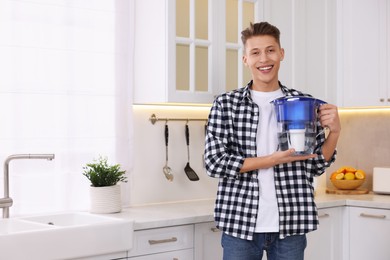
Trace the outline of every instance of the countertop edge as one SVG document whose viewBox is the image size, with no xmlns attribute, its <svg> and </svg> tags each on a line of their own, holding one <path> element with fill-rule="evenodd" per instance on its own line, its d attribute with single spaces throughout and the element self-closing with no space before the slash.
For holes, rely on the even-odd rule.
<svg viewBox="0 0 390 260">
<path fill-rule="evenodd" d="M 210 222 L 214 221 L 213 213 L 215 199 L 208 199 L 206 200 L 187 201 L 174 203 L 165 203 L 149 205 L 136 206 L 123 208 L 122 212 L 112 215 L 112 217 L 128 219 L 134 220 L 134 230 L 141 230 L 155 228 L 160 228 L 172 226 L 195 224 L 205 222 Z M 338 195 L 321 193 L 317 193 L 315 199 L 316 204 L 318 209 L 322 209 L 334 207 L 353 206 L 360 207 L 384 209 L 390 210 L 390 195 L 380 195 L 372 193 L 361 195 Z"/>
</svg>

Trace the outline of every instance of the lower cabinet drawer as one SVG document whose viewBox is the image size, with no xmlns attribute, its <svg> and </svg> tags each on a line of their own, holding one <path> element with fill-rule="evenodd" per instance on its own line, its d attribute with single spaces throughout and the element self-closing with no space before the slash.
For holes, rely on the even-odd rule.
<svg viewBox="0 0 390 260">
<path fill-rule="evenodd" d="M 185 250 L 181 250 L 170 252 L 154 254 L 141 256 L 131 257 L 128 259 L 135 260 L 192 260 L 193 258 L 193 251 L 192 249 L 189 249 Z"/>
<path fill-rule="evenodd" d="M 172 227 L 162 228 L 134 231 L 133 247 L 131 251 L 129 251 L 129 256 L 139 256 L 178 250 L 189 249 L 193 249 L 193 238 L 194 236 L 193 225 L 186 225 L 182 226 L 176 226 Z"/>
</svg>

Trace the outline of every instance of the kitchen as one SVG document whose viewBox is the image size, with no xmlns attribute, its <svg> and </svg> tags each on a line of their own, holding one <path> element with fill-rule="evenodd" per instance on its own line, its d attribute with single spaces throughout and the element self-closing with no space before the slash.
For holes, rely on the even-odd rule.
<svg viewBox="0 0 390 260">
<path fill-rule="evenodd" d="M 173 6 L 165 1 L 49 1 L 45 0 L 15 1 L 1 0 L 1 35 L 0 42 L 2 71 L 0 97 L 2 126 L 0 132 L 0 154 L 3 161 L 11 154 L 28 153 L 55 153 L 56 157 L 53 161 L 20 161 L 11 163 L 10 192 L 15 204 L 10 208 L 10 217 L 66 211 L 87 211 L 89 207 L 88 181 L 81 173 L 84 165 L 101 154 L 108 156 L 111 161 L 120 163 L 127 171 L 129 181 L 122 184 L 123 214 L 135 219 L 137 209 L 154 205 L 171 207 L 175 205 L 193 205 L 193 211 L 200 210 L 197 222 L 212 222 L 212 215 L 203 215 L 203 211 L 212 211 L 212 201 L 215 196 L 216 180 L 205 176 L 202 159 L 205 121 L 189 121 L 191 166 L 201 179 L 195 183 L 189 180 L 184 171 L 187 160 L 187 150 L 184 131 L 187 118 L 207 118 L 209 105 L 204 105 L 203 95 L 177 96 L 187 104 L 173 105 L 158 99 L 160 92 L 168 92 L 167 83 L 176 75 L 169 67 L 166 43 L 168 40 L 164 9 Z M 342 196 L 319 197 L 332 185 L 328 179 L 332 171 L 343 165 L 352 165 L 367 172 L 367 180 L 363 187 L 372 190 L 372 167 L 390 167 L 389 108 L 390 85 L 387 76 L 390 66 L 386 55 L 389 48 L 389 31 L 388 22 L 390 3 L 386 1 L 317 1 L 237 1 L 254 2 L 258 19 L 271 21 L 281 28 L 286 57 L 280 77 L 287 86 L 301 88 L 319 98 L 339 105 L 343 130 L 339 144 L 337 161 L 317 183 L 318 200 L 335 199 L 340 207 L 340 200 L 353 200 Z M 163 172 L 165 161 L 164 120 L 152 124 L 150 118 L 153 113 L 159 118 L 181 118 L 185 121 L 169 121 L 169 164 L 175 177 L 172 182 L 167 181 Z M 212 86 L 226 86 L 226 72 L 216 65 L 209 68 Z M 222 9 L 210 8 L 217 38 L 225 31 Z M 152 35 L 155 41 L 152 51 L 146 45 L 150 42 L 133 37 L 141 32 Z M 181 220 L 162 222 L 170 226 L 190 224 Z M 373 40 L 377 49 L 362 39 L 361 33 L 366 34 L 364 38 Z M 240 71 L 236 82 L 244 81 L 246 74 Z M 352 199 L 361 200 L 366 197 L 381 200 L 370 194 Z M 140 28 L 137 22 L 151 20 Z M 223 64 L 224 58 L 216 58 L 216 64 Z M 351 259 L 346 252 L 343 258 L 326 258 L 331 259 Z M 133 8 L 145 8 L 150 15 L 141 17 L 147 11 Z M 225 1 L 215 1 L 218 8 Z M 145 227 L 161 227 L 155 223 Z M 182 44 L 187 42 L 180 38 Z"/>
</svg>

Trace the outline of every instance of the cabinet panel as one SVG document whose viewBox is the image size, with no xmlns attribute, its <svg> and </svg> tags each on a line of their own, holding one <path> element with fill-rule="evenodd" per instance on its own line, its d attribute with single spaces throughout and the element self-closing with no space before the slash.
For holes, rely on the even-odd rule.
<svg viewBox="0 0 390 260">
<path fill-rule="evenodd" d="M 217 8 L 210 8 L 218 2 L 207 0 L 199 0 L 195 1 L 185 0 L 170 1 L 166 0 L 135 0 L 134 73 L 134 86 L 133 99 L 135 104 L 188 103 L 211 103 L 214 98 L 214 85 L 216 74 L 210 72 L 214 61 L 217 57 L 214 53 L 217 49 L 215 45 L 215 38 L 211 35 L 214 31 L 209 30 L 214 19 L 209 13 Z"/>
<path fill-rule="evenodd" d="M 336 2 L 341 2 L 337 0 L 318 0 L 314 1 L 310 0 L 295 1 L 273 0 L 267 0 L 264 5 L 265 11 L 265 20 L 277 26 L 281 32 L 281 44 L 285 51 L 285 56 L 281 64 L 279 74 L 279 78 L 282 83 L 288 87 L 297 89 L 310 94 L 317 98 L 327 101 L 328 103 L 337 104 L 337 51 L 336 53 L 337 44 L 336 31 L 337 33 L 336 14 Z"/>
<path fill-rule="evenodd" d="M 341 17 L 340 34 L 342 38 L 342 48 L 340 52 L 342 60 L 341 68 L 343 73 L 342 78 L 342 84 L 343 106 L 371 106 L 386 105 L 388 96 L 387 67 L 389 63 L 387 55 L 388 50 L 386 44 L 387 30 L 386 26 L 387 22 L 387 0 L 362 0 L 358 1 L 352 0 L 343 0 L 341 6 Z"/>
<path fill-rule="evenodd" d="M 343 207 L 336 207 L 338 208 L 319 209 L 319 219 L 320 225 L 318 230 L 311 232 L 307 234 L 307 239 L 308 243 L 305 252 L 305 259 L 328 260 L 337 260 L 342 259 L 342 241 L 343 243 L 342 235 L 343 237 L 342 228 L 342 221 Z"/>
<path fill-rule="evenodd" d="M 389 259 L 390 253 L 389 240 L 390 242 L 390 210 L 375 209 L 367 208 L 357 208 L 349 207 L 349 225 L 350 223 L 349 241 L 350 245 L 349 250 L 349 260 L 362 260 L 371 259 L 384 260 Z"/>
<path fill-rule="evenodd" d="M 215 228 L 215 222 L 206 222 L 208 223 L 195 224 L 195 260 L 213 260 L 222 259 L 223 252 L 221 244 L 221 240 L 222 232 Z"/>
<path fill-rule="evenodd" d="M 261 20 L 263 9 L 261 0 L 214 0 L 135 0 L 134 75 L 134 86 L 133 99 L 135 104 L 178 103 L 212 103 L 216 95 L 243 86 L 249 82 L 250 75 L 242 63 L 242 48 L 240 37 L 241 30 L 247 27 L 249 23 Z M 231 63 L 232 67 L 225 65 Z"/>
<path fill-rule="evenodd" d="M 135 231 L 134 234 L 134 242 L 133 249 L 129 252 L 129 256 L 134 256 L 150 254 L 158 253 L 177 250 L 188 249 L 193 249 L 193 225 L 187 225 L 185 226 L 178 226 L 163 228 L 145 230 Z"/>
</svg>

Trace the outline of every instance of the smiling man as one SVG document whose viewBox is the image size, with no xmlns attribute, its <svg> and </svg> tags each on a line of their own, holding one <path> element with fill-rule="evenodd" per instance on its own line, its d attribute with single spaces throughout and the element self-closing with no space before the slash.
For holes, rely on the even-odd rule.
<svg viewBox="0 0 390 260">
<path fill-rule="evenodd" d="M 223 231 L 222 241 L 224 260 L 260 260 L 265 250 L 268 260 L 303 260 L 306 243 L 306 233 L 318 228 L 318 218 L 313 192 L 313 177 L 321 175 L 335 159 L 337 142 L 341 130 L 337 107 L 327 103 L 320 107 L 318 114 L 319 126 L 314 153 L 309 155 L 294 155 L 294 149 L 278 151 L 276 116 L 270 101 L 283 96 L 310 96 L 297 90 L 285 87 L 279 81 L 278 72 L 285 53 L 280 43 L 280 32 L 276 27 L 266 22 L 252 24 L 242 32 L 242 40 L 244 47 L 243 63 L 251 70 L 252 79 L 245 87 L 222 94 L 215 99 L 210 112 L 207 129 L 205 152 L 205 163 L 207 174 L 219 180 L 214 216 L 218 228 Z M 321 129 L 326 126 L 330 130 L 327 139 Z"/>
</svg>

